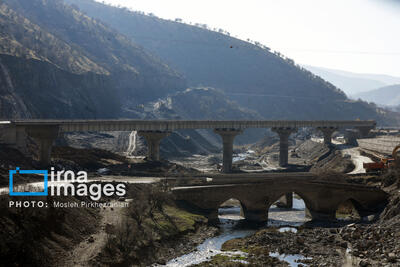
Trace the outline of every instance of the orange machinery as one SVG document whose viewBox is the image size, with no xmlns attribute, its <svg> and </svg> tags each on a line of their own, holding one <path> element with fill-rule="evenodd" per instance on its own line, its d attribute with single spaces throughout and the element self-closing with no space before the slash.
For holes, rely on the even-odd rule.
<svg viewBox="0 0 400 267">
<path fill-rule="evenodd" d="M 366 171 L 367 172 L 382 171 L 389 168 L 393 167 L 397 161 L 397 153 L 400 148 L 400 145 L 399 145 L 395 147 L 392 153 L 392 158 L 382 158 L 380 162 L 364 163 L 363 162 L 363 167 Z"/>
</svg>

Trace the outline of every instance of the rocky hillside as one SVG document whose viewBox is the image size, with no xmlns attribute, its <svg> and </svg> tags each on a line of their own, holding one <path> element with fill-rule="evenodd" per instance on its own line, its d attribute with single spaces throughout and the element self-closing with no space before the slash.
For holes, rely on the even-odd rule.
<svg viewBox="0 0 400 267">
<path fill-rule="evenodd" d="M 242 108 L 236 103 L 228 100 L 224 93 L 213 88 L 200 88 L 190 88 L 161 99 L 129 109 L 124 110 L 124 116 L 145 119 L 167 119 L 171 120 L 190 119 L 197 120 L 217 119 L 221 120 L 238 119 L 259 119 L 262 117 L 256 112 Z M 163 140 L 161 144 L 161 150 L 162 156 L 170 158 L 174 156 L 186 156 L 193 153 L 198 154 L 207 154 L 220 151 L 220 137 L 210 130 L 181 130 L 175 132 L 171 135 Z M 114 132 L 110 133 L 91 133 L 79 134 L 73 133 L 64 135 L 65 139 L 63 145 L 68 145 L 80 148 L 100 148 L 117 152 L 128 152 L 129 148 L 136 148 L 129 154 L 140 155 L 145 155 L 145 148 L 144 139 L 140 138 L 136 133 L 120 132 Z M 248 129 L 245 134 L 238 136 L 235 140 L 235 144 L 247 144 L 255 142 L 261 138 L 265 133 L 264 129 Z M 130 142 L 135 142 L 135 144 L 130 144 Z"/>
<path fill-rule="evenodd" d="M 229 100 L 223 91 L 217 90 L 213 88 L 201 87 L 196 88 L 190 88 L 186 90 L 167 97 L 144 107 L 144 114 L 151 114 L 151 117 L 146 118 L 168 119 L 207 120 L 213 119 L 216 120 L 255 120 L 262 119 L 262 116 L 256 112 L 242 107 L 236 103 Z M 192 130 L 179 131 L 184 136 L 193 138 L 196 146 L 200 146 L 199 151 L 204 151 L 203 148 L 210 149 L 210 145 L 219 146 L 221 138 L 210 130 L 200 130 L 194 131 L 198 134 L 191 134 Z M 261 138 L 265 133 L 265 129 L 247 129 L 246 133 L 235 138 L 235 144 L 247 144 L 255 142 Z M 203 136 L 204 140 L 198 138 Z"/>
<path fill-rule="evenodd" d="M 0 54 L 0 82 L 1 98 L 0 102 L 1 112 L 0 117 L 5 118 L 94 118 L 98 117 L 105 118 L 117 117 L 120 112 L 120 99 L 110 90 L 111 84 L 110 79 L 106 76 L 89 72 L 82 74 L 75 74 L 59 68 L 48 62 L 34 59 L 26 59 L 18 57 Z"/>
<path fill-rule="evenodd" d="M 143 106 L 143 113 L 148 114 L 153 113 L 152 116 L 165 119 L 183 119 L 202 120 L 213 119 L 218 120 L 251 119 L 260 119 L 263 117 L 256 112 L 242 107 L 235 102 L 229 100 L 225 93 L 223 91 L 208 87 L 198 87 L 196 88 L 189 88 L 184 91 L 179 92 L 145 106 Z"/>
<path fill-rule="evenodd" d="M 0 87 L 3 92 L 1 101 L 1 110 L 5 110 L 7 106 L 16 106 L 9 112 L 0 114 L 2 117 L 79 118 L 120 117 L 121 107 L 132 105 L 156 99 L 185 88 L 185 80 L 176 72 L 156 57 L 150 54 L 119 33 L 58 0 L 51 1 L 41 0 L 2 1 L 0 8 L 0 19 L 2 27 L 0 29 L 0 54 L 9 56 L 2 56 L 1 62 L 2 82 Z M 20 103 L 18 108 L 14 103 Z"/>
<path fill-rule="evenodd" d="M 182 118 L 227 119 L 263 118 L 269 119 L 377 119 L 383 124 L 396 124 L 394 116 L 363 102 L 348 100 L 343 92 L 324 80 L 297 66 L 290 60 L 271 52 L 268 48 L 239 40 L 217 32 L 176 22 L 168 21 L 103 5 L 89 0 L 65 0 L 68 4 L 60 0 L 3 0 L 0 6 L 0 27 L 1 82 L 0 117 L 7 118 L 149 118 L 155 114 L 141 109 L 160 99 L 171 101 L 167 96 L 174 95 L 173 113 Z M 217 109 L 202 108 L 201 113 L 181 99 L 188 84 L 195 88 L 200 85 L 218 88 L 224 94 L 217 96 L 209 91 L 203 91 L 201 98 L 205 107 L 210 100 Z M 233 104 L 237 107 L 235 113 L 228 110 Z M 228 106 L 219 106 L 218 101 L 225 102 Z"/>
<path fill-rule="evenodd" d="M 349 101 L 343 92 L 334 86 L 308 71 L 294 64 L 292 60 L 286 58 L 264 46 L 254 44 L 230 37 L 229 35 L 207 29 L 204 25 L 193 26 L 178 22 L 165 20 L 120 8 L 112 7 L 90 0 L 64 0 L 66 2 L 76 6 L 89 15 L 107 23 L 164 60 L 179 71 L 184 74 L 191 86 L 209 86 L 222 89 L 230 99 L 237 101 L 240 105 L 258 111 L 265 119 L 376 119 L 390 123 L 388 118 L 374 107 L 362 102 Z"/>
</svg>

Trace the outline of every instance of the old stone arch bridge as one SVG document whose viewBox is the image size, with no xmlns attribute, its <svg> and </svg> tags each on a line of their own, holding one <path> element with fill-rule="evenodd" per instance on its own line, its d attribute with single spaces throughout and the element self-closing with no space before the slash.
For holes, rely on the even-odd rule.
<svg viewBox="0 0 400 267">
<path fill-rule="evenodd" d="M 246 174 L 219 174 L 206 178 L 202 182 L 195 185 L 185 186 L 177 186 L 172 190 L 177 200 L 194 208 L 208 217 L 209 221 L 214 222 L 218 220 L 218 209 L 222 203 L 232 198 L 239 200 L 246 220 L 258 223 L 266 222 L 268 219 L 268 209 L 281 197 L 290 193 L 294 192 L 300 196 L 304 201 L 309 214 L 313 220 L 336 220 L 336 212 L 340 204 L 350 199 L 361 216 L 367 216 L 380 210 L 385 206 L 387 199 L 387 193 L 378 188 L 344 181 L 330 180 L 322 179 L 316 175 L 309 173 L 266 173 L 252 174 L 248 173 Z"/>
</svg>

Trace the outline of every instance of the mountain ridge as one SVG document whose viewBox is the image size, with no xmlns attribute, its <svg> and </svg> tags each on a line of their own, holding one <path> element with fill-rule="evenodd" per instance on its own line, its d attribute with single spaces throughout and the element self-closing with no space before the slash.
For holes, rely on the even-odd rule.
<svg viewBox="0 0 400 267">
<path fill-rule="evenodd" d="M 305 68 L 316 74 L 329 81 L 333 84 L 343 89 L 350 98 L 357 94 L 393 84 L 400 83 L 400 77 L 397 77 L 388 75 L 380 74 L 358 73 L 329 68 L 312 66 L 308 65 L 304 65 Z"/>
<path fill-rule="evenodd" d="M 394 107 L 400 105 L 400 84 L 394 84 L 396 85 L 392 85 L 383 87 L 369 91 L 354 95 L 354 97 L 363 99 L 363 100 L 376 103 L 376 104 L 384 106 L 389 106 Z"/>
<path fill-rule="evenodd" d="M 109 25 L 159 57 L 184 75 L 190 87 L 212 87 L 223 91 L 229 99 L 235 101 L 243 107 L 256 111 L 265 119 L 374 119 L 387 124 L 397 123 L 395 118 L 385 118 L 392 115 L 383 111 L 378 111 L 376 107 L 360 101 L 349 100 L 343 91 L 309 71 L 295 64 L 292 60 L 283 57 L 278 53 L 272 53 L 267 47 L 256 45 L 207 29 L 146 15 L 128 10 L 110 6 L 90 0 L 63 0 L 67 3 L 76 6 L 83 12 Z"/>
<path fill-rule="evenodd" d="M 141 118 L 154 115 L 156 110 L 141 110 L 142 106 L 173 96 L 172 100 L 184 97 L 175 103 L 173 113 L 180 118 L 200 115 L 193 112 L 194 105 L 202 104 L 213 108 L 198 110 L 209 119 L 223 118 L 240 119 L 256 114 L 261 119 L 375 119 L 384 124 L 393 124 L 397 121 L 391 114 L 365 102 L 349 100 L 343 92 L 328 82 L 298 66 L 291 60 L 270 52 L 266 47 L 256 45 L 205 29 L 145 16 L 134 16 L 129 12 L 85 0 L 65 0 L 70 3 L 99 5 L 103 12 L 115 12 L 117 19 L 139 21 L 124 24 L 126 29 L 133 29 L 147 34 L 162 33 L 161 39 L 139 39 L 139 35 L 120 33 L 118 28 L 84 10 L 79 10 L 60 0 L 4 0 L 1 5 L 0 16 L 2 23 L 0 45 L 3 65 L 13 83 L 2 82 L 6 96 L 1 99 L 0 116 L 7 118 Z M 220 92 L 203 90 L 197 100 L 204 102 L 187 105 L 177 103 L 186 99 L 183 92 L 188 88 L 213 88 Z M 174 38 L 186 38 L 190 43 L 174 43 Z M 6 108 L 13 103 L 20 105 L 7 114 Z M 183 67 L 183 74 L 173 66 Z M 159 112 L 157 117 L 166 115 Z"/>
</svg>

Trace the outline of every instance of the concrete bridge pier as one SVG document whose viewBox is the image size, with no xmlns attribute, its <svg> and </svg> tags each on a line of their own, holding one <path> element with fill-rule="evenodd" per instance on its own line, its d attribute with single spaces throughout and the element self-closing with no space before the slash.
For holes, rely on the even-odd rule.
<svg viewBox="0 0 400 267">
<path fill-rule="evenodd" d="M 286 194 L 280 198 L 278 202 L 276 203 L 277 207 L 281 208 L 290 209 L 293 207 L 293 193 L 288 193 Z"/>
<path fill-rule="evenodd" d="M 324 139 L 324 144 L 329 145 L 333 144 L 332 143 L 332 136 L 334 132 L 338 130 L 338 128 L 336 127 L 318 127 L 317 129 L 323 133 Z"/>
<path fill-rule="evenodd" d="M 358 131 L 358 136 L 361 138 L 366 138 L 370 137 L 370 131 L 376 127 L 366 126 L 358 126 L 354 128 Z"/>
<path fill-rule="evenodd" d="M 345 131 L 345 135 L 344 135 L 346 142 L 347 145 L 357 146 L 357 139 L 359 135 L 359 132 L 355 129 L 346 129 Z"/>
<path fill-rule="evenodd" d="M 224 173 L 228 173 L 232 172 L 233 147 L 234 138 L 238 135 L 242 133 L 243 131 L 239 129 L 228 129 L 224 128 L 222 129 L 215 129 L 214 132 L 219 135 L 221 136 L 223 145 L 223 171 Z"/>
<path fill-rule="evenodd" d="M 279 163 L 280 167 L 284 167 L 288 165 L 289 153 L 289 138 L 291 134 L 296 132 L 298 130 L 295 128 L 272 128 L 272 131 L 275 132 L 279 135 L 280 139 Z M 288 193 L 279 200 L 278 205 L 279 207 L 284 208 L 292 208 L 293 206 L 293 197 L 292 193 Z"/>
<path fill-rule="evenodd" d="M 218 209 L 212 209 L 208 210 L 203 210 L 202 213 L 207 219 L 208 220 L 208 224 L 216 226 L 218 225 L 220 221 L 219 220 L 219 216 Z"/>
<path fill-rule="evenodd" d="M 51 154 L 52 146 L 54 142 L 58 136 L 59 132 L 59 125 L 41 125 L 39 126 L 26 126 L 25 130 L 27 134 L 31 137 L 35 139 L 39 146 L 38 160 L 43 167 L 49 166 L 51 162 Z M 22 128 L 20 134 L 23 135 Z M 17 137 L 18 140 L 18 134 Z"/>
<path fill-rule="evenodd" d="M 26 155 L 28 154 L 27 141 L 27 135 L 25 127 L 21 126 L 16 126 L 16 140 L 15 144 L 17 149 L 22 153 Z"/>
<path fill-rule="evenodd" d="M 170 132 L 162 131 L 138 131 L 138 135 L 144 137 L 147 143 L 148 149 L 148 153 L 147 158 L 151 161 L 159 161 L 160 159 L 160 143 L 162 139 L 170 135 L 171 134 Z"/>
<path fill-rule="evenodd" d="M 0 142 L 9 145 L 15 145 L 16 143 L 16 126 L 12 125 L 1 125 L 0 123 Z"/>
<path fill-rule="evenodd" d="M 305 211 L 306 217 L 312 218 L 312 221 L 319 221 L 332 222 L 336 221 L 336 210 L 325 210 L 322 212 L 314 211 L 310 209 L 308 209 Z"/>
<path fill-rule="evenodd" d="M 276 132 L 279 136 L 280 138 L 280 142 L 279 161 L 279 165 L 283 167 L 288 165 L 288 155 L 289 141 L 289 137 L 291 134 L 296 132 L 298 130 L 295 128 L 272 128 L 272 131 Z"/>
<path fill-rule="evenodd" d="M 14 125 L 4 125 L 2 128 L 0 125 L 0 142 L 14 147 L 19 150 L 19 151 L 25 155 L 28 155 L 27 144 L 27 134 L 24 126 Z"/>
<path fill-rule="evenodd" d="M 264 208 L 262 209 L 246 209 L 244 212 L 245 217 L 246 221 L 251 223 L 254 224 L 263 224 L 267 222 L 268 220 L 268 214 L 266 209 Z"/>
</svg>

